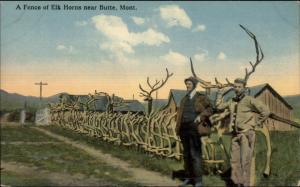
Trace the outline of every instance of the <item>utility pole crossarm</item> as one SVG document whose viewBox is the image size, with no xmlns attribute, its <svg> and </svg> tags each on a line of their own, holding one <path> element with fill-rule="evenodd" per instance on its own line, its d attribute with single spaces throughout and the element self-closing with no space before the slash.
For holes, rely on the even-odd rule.
<svg viewBox="0 0 300 187">
<path fill-rule="evenodd" d="M 35 85 L 39 85 L 40 87 L 40 102 L 42 99 L 42 86 L 47 85 L 49 84 L 47 83 L 44 82 L 44 84 L 41 80 L 39 83 L 35 83 Z"/>
</svg>

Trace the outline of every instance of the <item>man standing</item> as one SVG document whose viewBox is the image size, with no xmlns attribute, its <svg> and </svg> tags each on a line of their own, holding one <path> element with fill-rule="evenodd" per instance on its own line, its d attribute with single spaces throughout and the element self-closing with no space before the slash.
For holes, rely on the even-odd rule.
<svg viewBox="0 0 300 187">
<path fill-rule="evenodd" d="M 255 132 L 254 130 L 256 125 L 261 126 L 268 117 L 270 112 L 267 106 L 258 100 L 251 96 L 246 95 L 245 80 L 240 78 L 239 78 L 234 81 L 234 88 L 236 96 L 227 102 L 222 102 L 222 94 L 219 92 L 217 96 L 216 105 L 217 109 L 222 110 L 229 109 L 231 118 L 230 125 L 232 128 L 231 153 L 231 178 L 234 183 L 238 186 L 250 186 L 251 166 L 251 160 L 253 155 L 255 140 Z M 259 114 L 257 120 L 255 117 L 254 112 Z"/>
<path fill-rule="evenodd" d="M 196 187 L 197 186 L 202 186 L 202 162 L 201 143 L 200 136 L 197 130 L 197 125 L 201 122 L 205 123 L 210 126 L 209 118 L 212 113 L 212 107 L 208 97 L 196 91 L 196 87 L 198 82 L 194 77 L 190 77 L 184 80 L 187 89 L 187 93 L 181 101 L 179 109 L 177 114 L 176 129 L 176 133 L 180 138 L 183 145 L 183 151 L 184 167 L 186 179 L 181 186 L 184 186 L 190 183 L 194 183 Z"/>
</svg>

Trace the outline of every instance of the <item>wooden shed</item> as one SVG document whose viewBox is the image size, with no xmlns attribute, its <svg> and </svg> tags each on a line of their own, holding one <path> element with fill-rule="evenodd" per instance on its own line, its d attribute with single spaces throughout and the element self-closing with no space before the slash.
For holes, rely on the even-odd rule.
<svg viewBox="0 0 300 187">
<path fill-rule="evenodd" d="M 116 107 L 114 108 L 114 112 L 118 112 L 125 113 L 129 112 L 143 114 L 145 113 L 145 109 L 143 105 L 137 100 L 124 100 L 124 104 Z"/>
</svg>

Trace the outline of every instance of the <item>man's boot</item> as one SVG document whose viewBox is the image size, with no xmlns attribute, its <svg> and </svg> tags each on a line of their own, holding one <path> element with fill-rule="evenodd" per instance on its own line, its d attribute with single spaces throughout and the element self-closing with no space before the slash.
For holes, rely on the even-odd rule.
<svg viewBox="0 0 300 187">
<path fill-rule="evenodd" d="M 198 182 L 196 183 L 195 183 L 194 187 L 202 187 L 202 185 L 203 187 L 202 182 Z"/>
<path fill-rule="evenodd" d="M 191 179 L 188 178 L 184 180 L 182 184 L 179 185 L 179 187 L 184 187 L 191 183 Z"/>
<path fill-rule="evenodd" d="M 194 187 L 202 187 L 203 186 L 202 182 L 202 178 L 200 177 L 198 178 L 196 178 L 195 181 Z"/>
</svg>

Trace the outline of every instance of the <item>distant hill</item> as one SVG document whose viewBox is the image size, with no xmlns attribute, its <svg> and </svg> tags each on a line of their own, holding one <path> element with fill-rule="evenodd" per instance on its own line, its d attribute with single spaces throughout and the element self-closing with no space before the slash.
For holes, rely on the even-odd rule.
<svg viewBox="0 0 300 187">
<path fill-rule="evenodd" d="M 300 119 L 300 94 L 296 95 L 288 96 L 284 96 L 284 98 L 293 108 L 293 114 L 294 118 L 296 118 Z"/>
<path fill-rule="evenodd" d="M 25 104 L 28 108 L 30 108 L 34 109 L 39 107 L 40 103 L 40 101 L 39 97 L 29 96 L 25 96 L 15 93 L 8 93 L 7 91 L 0 89 L 0 109 L 1 111 L 6 110 L 8 111 L 13 110 L 24 108 Z M 44 106 L 48 103 L 51 102 L 58 102 L 60 93 L 52 96 L 43 98 L 41 105 Z"/>
</svg>

